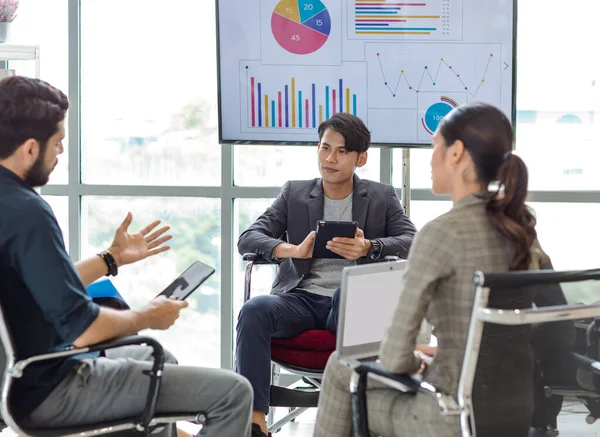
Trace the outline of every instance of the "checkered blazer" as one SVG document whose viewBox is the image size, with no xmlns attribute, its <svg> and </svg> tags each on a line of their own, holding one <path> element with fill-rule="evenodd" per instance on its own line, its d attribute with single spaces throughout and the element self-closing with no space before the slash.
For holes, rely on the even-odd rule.
<svg viewBox="0 0 600 437">
<path fill-rule="evenodd" d="M 419 367 L 413 352 L 423 317 L 433 325 L 438 342 L 437 354 L 426 375 L 426 379 L 442 391 L 456 395 L 463 360 L 475 293 L 473 279 L 475 271 L 494 272 L 507 272 L 514 253 L 513 245 L 495 226 L 486 215 L 484 199 L 473 194 L 462 199 L 447 213 L 430 222 L 417 234 L 409 255 L 404 288 L 391 323 L 381 344 L 380 359 L 385 367 L 395 373 L 414 373 Z M 459 418 L 441 416 L 438 405 L 432 397 L 422 394 L 410 396 L 388 389 L 373 388 L 368 393 L 369 424 L 372 430 L 385 436 L 460 437 Z M 350 420 L 349 394 L 341 392 L 350 376 L 349 369 L 345 369 L 335 357 L 330 359 L 325 374 L 315 436 L 349 436 Z M 537 244 L 536 268 L 551 268 L 549 260 Z"/>
</svg>

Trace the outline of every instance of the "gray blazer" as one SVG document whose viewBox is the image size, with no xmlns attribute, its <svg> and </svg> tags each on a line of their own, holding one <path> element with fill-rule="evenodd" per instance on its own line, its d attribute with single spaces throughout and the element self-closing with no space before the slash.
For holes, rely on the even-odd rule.
<svg viewBox="0 0 600 437">
<path fill-rule="evenodd" d="M 288 181 L 283 187 L 279 195 L 268 209 L 238 238 L 238 250 L 240 254 L 253 253 L 269 259 L 273 259 L 273 252 L 276 246 L 282 242 L 281 238 L 285 236 L 288 243 L 297 245 L 301 243 L 311 231 L 316 229 L 316 223 L 324 217 L 324 197 L 321 178 L 303 181 Z M 405 213 L 393 187 L 368 180 L 363 180 L 354 175 L 352 216 L 367 239 L 378 239 L 384 244 L 380 259 L 391 254 L 405 259 L 408 254 L 416 229 Z M 285 259 L 282 263 L 274 280 L 272 292 L 286 292 L 295 289 L 311 268 L 311 260 Z M 368 263 L 367 259 L 359 259 L 357 263 Z"/>
</svg>

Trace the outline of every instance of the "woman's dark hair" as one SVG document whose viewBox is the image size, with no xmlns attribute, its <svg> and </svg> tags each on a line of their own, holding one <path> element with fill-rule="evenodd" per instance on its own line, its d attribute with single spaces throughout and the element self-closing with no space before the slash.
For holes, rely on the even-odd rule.
<svg viewBox="0 0 600 437">
<path fill-rule="evenodd" d="M 369 149 L 371 137 L 370 132 L 362 120 L 354 115 L 347 113 L 336 113 L 330 118 L 319 125 L 318 129 L 319 139 L 321 140 L 326 130 L 329 129 L 336 131 L 344 137 L 345 145 L 345 149 L 351 152 L 356 152 L 359 154 L 365 152 Z"/>
<path fill-rule="evenodd" d="M 5 159 L 12 155 L 21 144 L 30 139 L 36 139 L 44 150 L 51 136 L 58 132 L 58 123 L 64 119 L 69 105 L 68 99 L 64 93 L 44 81 L 20 76 L 14 76 L 0 80 L 0 159 Z"/>
<path fill-rule="evenodd" d="M 487 186 L 493 181 L 499 182 L 497 190 L 487 199 L 486 212 L 501 233 L 515 244 L 515 253 L 510 265 L 510 270 L 528 270 L 531 260 L 530 249 L 537 236 L 535 228 L 536 220 L 532 212 L 525 204 L 528 187 L 528 172 L 525 164 L 520 157 L 512 153 L 513 139 L 513 130 L 507 117 L 498 109 L 488 104 L 474 102 L 457 107 L 441 121 L 438 132 L 443 137 L 447 148 L 460 139 L 473 160 L 478 180 Z"/>
</svg>

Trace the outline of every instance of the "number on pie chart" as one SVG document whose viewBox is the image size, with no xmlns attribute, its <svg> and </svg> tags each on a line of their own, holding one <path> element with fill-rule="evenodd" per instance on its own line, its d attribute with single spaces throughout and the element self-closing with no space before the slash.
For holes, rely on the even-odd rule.
<svg viewBox="0 0 600 437">
<path fill-rule="evenodd" d="M 279 45 L 285 50 L 293 54 L 304 55 L 312 53 L 320 49 L 327 41 L 331 28 L 331 19 L 328 11 L 323 3 L 319 0 L 281 0 L 273 11 L 271 22 L 272 33 Z"/>
</svg>

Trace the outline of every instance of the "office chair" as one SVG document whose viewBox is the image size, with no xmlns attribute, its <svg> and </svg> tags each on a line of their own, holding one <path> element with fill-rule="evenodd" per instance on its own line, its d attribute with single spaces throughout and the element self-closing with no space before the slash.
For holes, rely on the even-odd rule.
<svg viewBox="0 0 600 437">
<path fill-rule="evenodd" d="M 594 318 L 575 322 L 576 339 L 574 347 L 570 354 L 571 365 L 569 370 L 575 369 L 575 375 L 567 375 L 563 382 L 556 382 L 542 373 L 539 375 L 544 385 L 544 394 L 551 409 L 553 396 L 561 396 L 576 399 L 587 408 L 589 413 L 585 418 L 586 423 L 593 424 L 600 416 L 600 367 L 595 367 L 591 363 L 600 359 L 600 318 Z M 547 424 L 555 427 L 554 423 Z"/>
<path fill-rule="evenodd" d="M 278 433 L 284 425 L 290 422 L 311 407 L 317 407 L 323 372 L 329 357 L 336 347 L 336 336 L 328 330 L 310 330 L 288 339 L 272 339 L 271 346 L 271 356 L 272 366 L 270 396 L 270 409 L 268 417 L 268 431 L 272 433 Z M 257 265 L 277 264 L 276 262 L 265 259 L 253 253 L 243 254 L 243 260 L 247 262 L 245 272 L 244 303 L 251 298 L 251 279 L 253 267 Z M 280 373 L 282 369 L 301 377 L 308 387 L 289 388 L 279 386 Z M 274 423 L 274 417 L 275 407 L 286 407 L 290 410 L 282 419 Z"/>
<path fill-rule="evenodd" d="M 375 363 L 362 364 L 354 368 L 350 384 L 352 400 L 353 426 L 354 437 L 369 437 L 366 390 L 368 376 L 387 385 L 391 388 L 406 392 L 421 392 L 432 396 L 436 399 L 442 415 L 451 415 L 460 416 L 462 437 L 476 437 L 476 420 L 473 409 L 472 394 L 484 324 L 489 323 L 499 325 L 524 325 L 547 322 L 585 319 L 600 317 L 600 304 L 588 305 L 580 304 L 521 309 L 499 309 L 487 307 L 492 288 L 510 289 L 541 285 L 546 285 L 587 280 L 600 280 L 600 269 L 592 270 L 556 272 L 552 271 L 518 271 L 503 273 L 487 273 L 477 272 L 474 278 L 476 293 L 458 389 L 458 396 L 440 391 L 429 383 L 416 376 L 403 374 L 392 374 L 380 365 Z M 581 368 L 590 371 L 600 368 L 600 362 L 581 355 L 574 354 Z"/>
<path fill-rule="evenodd" d="M 185 421 L 197 424 L 204 424 L 206 419 L 203 414 L 168 414 L 160 415 L 156 414 L 156 408 L 165 356 L 164 351 L 160 343 L 150 337 L 136 336 L 125 337 L 82 348 L 73 348 L 63 351 L 28 357 L 15 363 L 16 352 L 10 329 L 6 322 L 2 306 L 0 303 L 0 368 L 3 372 L 2 383 L 2 393 L 0 403 L 0 410 L 3 422 L 0 428 L 8 427 L 21 437 L 89 437 L 109 433 L 127 431 L 139 432 L 141 436 L 146 436 L 157 429 L 174 424 L 178 421 Z M 153 349 L 152 355 L 154 359 L 152 369 L 148 372 L 149 380 L 146 404 L 143 412 L 138 416 L 120 420 L 75 427 L 46 429 L 40 428 L 26 428 L 19 424 L 12 415 L 9 403 L 10 390 L 14 380 L 22 377 L 24 369 L 33 363 L 91 352 L 102 351 L 129 345 L 146 345 Z"/>
</svg>

